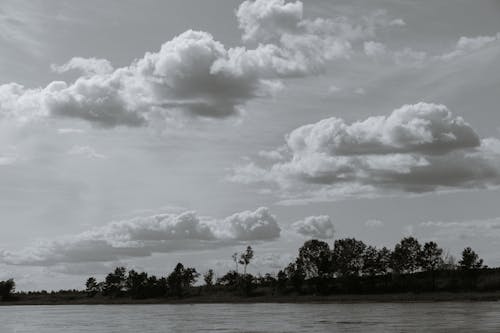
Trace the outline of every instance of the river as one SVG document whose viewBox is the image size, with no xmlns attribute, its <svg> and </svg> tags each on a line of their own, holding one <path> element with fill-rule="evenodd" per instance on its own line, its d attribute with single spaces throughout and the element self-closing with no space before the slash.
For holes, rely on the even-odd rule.
<svg viewBox="0 0 500 333">
<path fill-rule="evenodd" d="M 99 332 L 103 333 L 154 332 L 306 332 L 448 332 L 500 332 L 500 302 L 440 302 L 438 303 L 353 303 L 331 304 L 205 304 L 183 305 L 75 305 L 49 306 L 10 306 L 0 307 L 0 332 L 47 333 Z"/>
</svg>

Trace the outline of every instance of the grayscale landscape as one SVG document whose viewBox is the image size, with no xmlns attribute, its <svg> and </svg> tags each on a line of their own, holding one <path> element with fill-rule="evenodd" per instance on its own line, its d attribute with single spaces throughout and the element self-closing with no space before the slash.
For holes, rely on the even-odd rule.
<svg viewBox="0 0 500 333">
<path fill-rule="evenodd" d="M 500 273 L 500 0 L 429 0 L 0 0 L 0 332 L 304 332 L 499 331 Z"/>
</svg>

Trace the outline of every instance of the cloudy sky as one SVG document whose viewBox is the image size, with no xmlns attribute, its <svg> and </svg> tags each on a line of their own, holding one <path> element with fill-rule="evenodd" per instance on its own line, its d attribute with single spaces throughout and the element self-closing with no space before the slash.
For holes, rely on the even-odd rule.
<svg viewBox="0 0 500 333">
<path fill-rule="evenodd" d="M 464 246 L 473 246 L 491 266 L 500 265 L 500 108 L 500 1 L 318 0 L 305 2 L 277 0 L 219 1 L 170 0 L 120 1 L 1 0 L 0 13 L 0 279 L 15 277 L 19 289 L 80 288 L 88 275 L 100 277 L 117 264 L 165 275 L 179 261 L 204 271 L 212 267 L 219 275 L 233 267 L 230 254 L 252 244 L 257 255 L 249 270 L 253 273 L 275 271 L 292 259 L 301 243 L 311 237 L 332 241 L 339 237 L 356 237 L 376 246 L 392 246 L 405 235 L 414 235 L 423 241 L 435 240 L 456 256 Z"/>
</svg>

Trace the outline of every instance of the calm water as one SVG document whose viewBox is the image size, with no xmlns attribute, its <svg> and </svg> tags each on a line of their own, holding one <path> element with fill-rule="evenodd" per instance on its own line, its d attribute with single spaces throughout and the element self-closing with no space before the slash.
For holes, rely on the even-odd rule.
<svg viewBox="0 0 500 333">
<path fill-rule="evenodd" d="M 0 332 L 70 333 L 75 332 L 115 332 L 119 333 L 136 332 L 362 332 L 450 332 L 500 332 L 500 303 L 495 302 L 473 303 L 450 302 L 446 303 L 334 304 L 228 304 L 206 305 L 137 305 L 69 306 L 32 306 L 0 307 Z"/>
</svg>

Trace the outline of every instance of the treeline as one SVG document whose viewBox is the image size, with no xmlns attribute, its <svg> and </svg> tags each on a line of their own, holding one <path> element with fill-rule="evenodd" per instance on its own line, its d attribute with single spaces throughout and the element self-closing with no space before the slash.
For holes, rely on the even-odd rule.
<svg viewBox="0 0 500 333">
<path fill-rule="evenodd" d="M 146 273 L 119 267 L 105 276 L 102 282 L 93 277 L 88 278 L 82 291 L 63 291 L 48 293 L 17 293 L 22 296 L 47 295 L 76 298 L 80 297 L 93 298 L 97 297 L 142 299 L 157 298 L 180 298 L 192 296 L 205 296 L 209 298 L 240 296 L 313 295 L 411 292 L 440 291 L 500 290 L 500 269 L 488 269 L 478 254 L 469 247 L 464 249 L 458 262 L 434 242 L 420 243 L 415 237 L 405 237 L 391 249 L 385 247 L 377 248 L 354 238 L 337 239 L 331 248 L 327 242 L 315 239 L 306 241 L 299 250 L 296 258 L 276 274 L 254 275 L 247 273 L 247 267 L 251 264 L 254 257 L 254 250 L 249 245 L 242 253 L 233 253 L 234 269 L 216 279 L 214 270 L 210 269 L 202 275 L 194 268 L 178 263 L 170 274 L 159 277 Z M 16 287 L 13 280 L 0 282 L 0 295 L 4 301 L 10 299 Z"/>
<path fill-rule="evenodd" d="M 450 255 L 445 253 L 436 242 L 427 242 L 422 245 L 415 237 L 405 237 L 392 249 L 368 246 L 362 241 L 351 238 L 339 239 L 334 242 L 333 249 L 325 242 L 318 240 L 307 240 L 299 250 L 297 258 L 284 269 L 277 274 L 277 283 L 279 291 L 283 292 L 316 293 L 324 294 L 335 293 L 366 293 L 389 292 L 426 291 L 446 290 L 450 291 L 476 289 L 477 285 L 477 272 L 487 267 L 483 265 L 483 260 L 469 247 L 464 249 L 458 262 Z M 495 281 L 500 289 L 500 277 Z"/>
<path fill-rule="evenodd" d="M 385 247 L 377 248 L 354 238 L 337 239 L 331 248 L 327 242 L 313 239 L 305 242 L 299 250 L 296 259 L 276 274 L 254 275 L 248 273 L 247 269 L 254 257 L 254 250 L 249 246 L 241 253 L 233 253 L 232 258 L 235 268 L 217 279 L 212 268 L 203 274 L 203 283 L 194 286 L 201 276 L 194 268 L 186 268 L 180 262 L 171 273 L 165 277 L 151 276 L 144 272 L 128 271 L 123 267 L 117 268 L 106 276 L 104 281 L 98 282 L 93 276 L 86 281 L 86 294 L 90 297 L 97 296 L 143 298 L 168 297 L 233 295 L 237 296 L 303 294 L 366 293 L 380 293 L 417 291 L 436 291 L 440 290 L 455 291 L 479 289 L 479 273 L 488 277 L 491 289 L 500 288 L 500 272 L 493 270 L 488 271 L 476 252 L 469 247 L 464 249 L 458 262 L 434 242 L 420 243 L 415 237 L 405 237 L 391 249 Z"/>
</svg>

